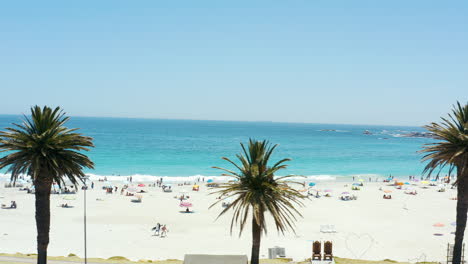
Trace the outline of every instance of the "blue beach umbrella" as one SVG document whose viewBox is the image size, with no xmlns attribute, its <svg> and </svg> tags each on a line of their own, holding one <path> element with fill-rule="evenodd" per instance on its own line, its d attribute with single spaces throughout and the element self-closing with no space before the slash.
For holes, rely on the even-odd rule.
<svg viewBox="0 0 468 264">
<path fill-rule="evenodd" d="M 433 182 L 434 182 L 437 180 L 435 179 L 430 180 Z"/>
<path fill-rule="evenodd" d="M 403 183 L 406 185 L 407 185 L 411 184 L 408 182 Z"/>
<path fill-rule="evenodd" d="M 353 183 L 354 186 L 360 186 L 362 184 L 358 183 Z"/>
<path fill-rule="evenodd" d="M 214 180 L 210 179 L 206 182 L 208 183 L 212 183 L 213 181 Z"/>
<path fill-rule="evenodd" d="M 317 185 L 315 183 L 311 182 L 309 184 L 310 187 Z"/>
</svg>

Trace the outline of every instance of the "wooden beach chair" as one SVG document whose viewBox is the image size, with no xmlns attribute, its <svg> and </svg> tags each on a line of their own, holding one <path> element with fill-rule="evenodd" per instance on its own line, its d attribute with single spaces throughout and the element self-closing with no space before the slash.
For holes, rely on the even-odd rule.
<svg viewBox="0 0 468 264">
<path fill-rule="evenodd" d="M 312 256 L 312 260 L 321 260 L 321 242 L 317 241 L 316 240 L 313 244 L 313 248 L 312 249 L 313 253 Z"/>
<path fill-rule="evenodd" d="M 330 262 L 333 258 L 332 249 L 332 242 L 330 241 L 326 241 L 324 244 L 324 255 L 323 259 L 326 260 L 330 260 Z"/>
</svg>

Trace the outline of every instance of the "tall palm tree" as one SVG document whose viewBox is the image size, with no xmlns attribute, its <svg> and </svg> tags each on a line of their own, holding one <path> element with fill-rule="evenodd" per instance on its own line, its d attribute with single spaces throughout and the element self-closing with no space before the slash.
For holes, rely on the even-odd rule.
<svg viewBox="0 0 468 264">
<path fill-rule="evenodd" d="M 69 180 L 76 186 L 79 180 L 84 180 L 83 168 L 94 168 L 93 162 L 79 151 L 88 151 L 89 147 L 93 147 L 92 138 L 74 132 L 78 129 L 70 129 L 64 126 L 69 119 L 59 107 L 52 109 L 46 106 L 42 108 L 36 106 L 31 108 L 31 118 L 25 116 L 22 124 L 12 124 L 15 126 L 0 132 L 0 151 L 9 153 L 0 159 L 0 169 L 7 168 L 7 172 L 11 173 L 11 179 L 14 183 L 20 175 L 29 175 L 35 187 L 35 215 L 37 231 L 37 249 L 38 253 L 37 264 L 47 263 L 47 250 L 49 242 L 50 218 L 50 200 L 51 188 L 53 181 L 63 186 L 65 178 Z"/>
<path fill-rule="evenodd" d="M 457 185 L 457 208 L 455 240 L 453 255 L 453 264 L 460 264 L 461 260 L 464 232 L 466 227 L 468 207 L 468 104 L 462 106 L 458 101 L 452 110 L 452 114 L 448 114 L 448 118 L 441 118 L 443 122 L 437 123 L 432 123 L 425 128 L 433 133 L 438 142 L 434 143 L 426 144 L 421 152 L 425 153 L 422 161 L 429 161 L 424 170 L 429 176 L 437 169 L 439 173 L 444 167 L 448 167 L 450 173 L 456 169 L 457 177 L 455 184 Z"/>
<path fill-rule="evenodd" d="M 265 213 L 268 212 L 272 217 L 276 226 L 277 231 L 283 233 L 289 228 L 294 231 L 294 222 L 296 218 L 295 214 L 301 216 L 300 212 L 293 206 L 298 205 L 302 206 L 301 198 L 306 198 L 297 191 L 286 184 L 285 179 L 292 177 L 292 175 L 275 178 L 274 174 L 278 171 L 287 167 L 284 163 L 291 159 L 283 159 L 277 162 L 272 167 L 268 164 L 270 157 L 277 145 L 272 146 L 266 141 L 257 141 L 249 139 L 248 149 L 241 143 L 243 153 L 235 156 L 241 161 L 239 165 L 225 157 L 221 158 L 232 164 L 238 171 L 234 171 L 217 167 L 212 167 L 225 171 L 222 175 L 234 177 L 234 180 L 219 186 L 220 190 L 212 193 L 228 197 L 233 197 L 233 202 L 229 205 L 219 214 L 218 218 L 232 209 L 233 215 L 231 222 L 231 234 L 234 226 L 234 225 L 240 225 L 240 236 L 246 225 L 250 211 L 252 216 L 252 239 L 251 264 L 259 264 L 259 252 L 262 232 L 267 233 L 267 228 L 265 218 Z M 220 202 L 220 200 L 211 206 L 212 207 Z"/>
</svg>

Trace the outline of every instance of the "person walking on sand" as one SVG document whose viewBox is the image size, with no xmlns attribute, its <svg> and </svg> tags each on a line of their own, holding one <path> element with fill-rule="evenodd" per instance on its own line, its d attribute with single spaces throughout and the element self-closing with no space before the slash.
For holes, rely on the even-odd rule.
<svg viewBox="0 0 468 264">
<path fill-rule="evenodd" d="M 152 229 L 155 231 L 154 236 L 159 236 L 161 227 L 161 224 L 160 223 L 156 223 L 158 224 Z"/>
<path fill-rule="evenodd" d="M 167 235 L 168 230 L 166 226 L 167 225 L 163 225 L 161 229 L 161 233 L 160 237 L 163 238 L 161 237 L 166 237 Z"/>
</svg>

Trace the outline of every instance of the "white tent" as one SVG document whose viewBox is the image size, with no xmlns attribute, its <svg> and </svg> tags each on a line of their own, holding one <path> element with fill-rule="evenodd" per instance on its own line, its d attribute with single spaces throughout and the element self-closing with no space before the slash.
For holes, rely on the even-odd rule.
<svg viewBox="0 0 468 264">
<path fill-rule="evenodd" d="M 248 264 L 248 259 L 246 255 L 215 255 L 193 254 L 187 254 L 184 256 L 184 260 L 183 264 L 221 264 L 219 263 L 226 264 Z"/>
</svg>

